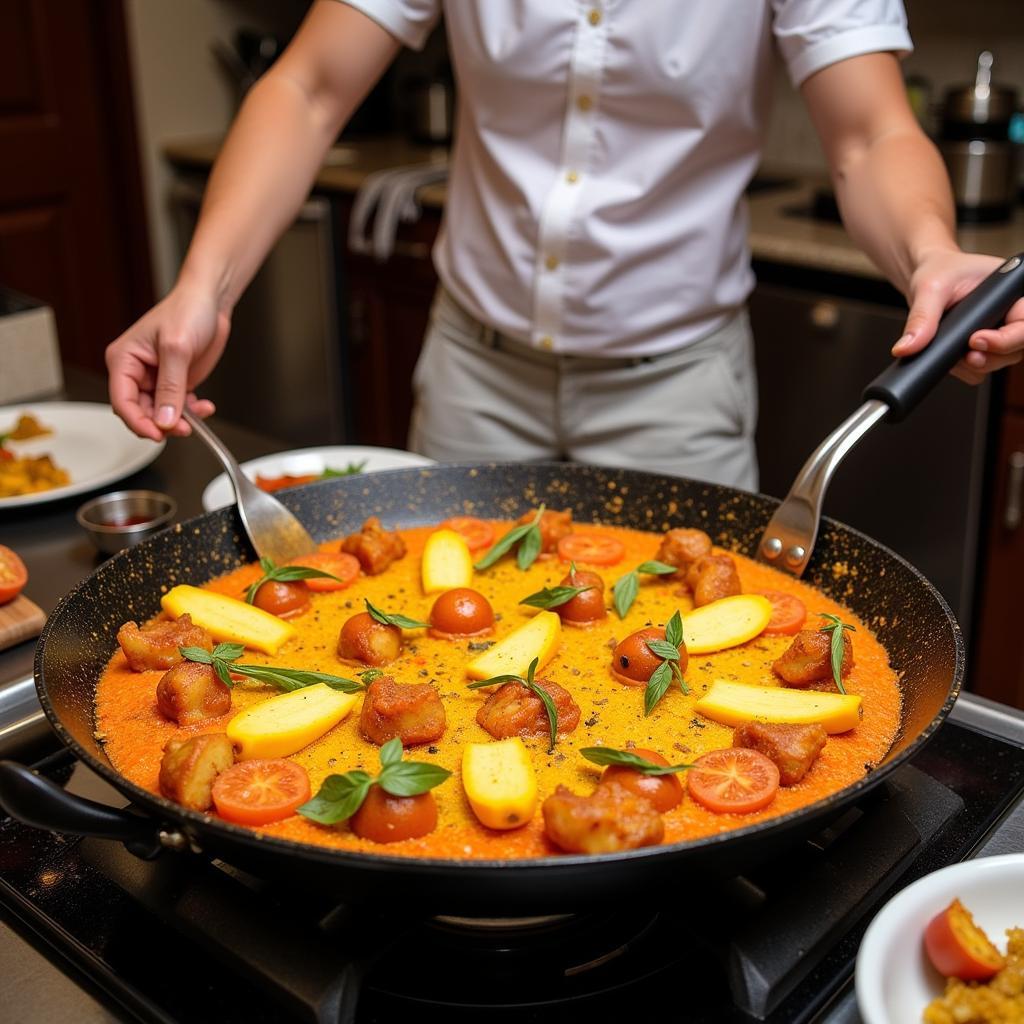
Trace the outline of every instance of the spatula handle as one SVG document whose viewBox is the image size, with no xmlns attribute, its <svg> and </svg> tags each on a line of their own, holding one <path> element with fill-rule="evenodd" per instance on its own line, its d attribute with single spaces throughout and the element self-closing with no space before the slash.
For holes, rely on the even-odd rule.
<svg viewBox="0 0 1024 1024">
<path fill-rule="evenodd" d="M 895 422 L 902 420 L 945 376 L 968 351 L 968 342 L 974 331 L 998 326 L 1016 301 L 1024 295 L 1024 252 L 1007 260 L 962 300 L 945 313 L 932 340 L 921 352 L 896 360 L 864 390 L 864 400 L 875 399 L 885 402 L 891 408 L 886 421 Z"/>
</svg>

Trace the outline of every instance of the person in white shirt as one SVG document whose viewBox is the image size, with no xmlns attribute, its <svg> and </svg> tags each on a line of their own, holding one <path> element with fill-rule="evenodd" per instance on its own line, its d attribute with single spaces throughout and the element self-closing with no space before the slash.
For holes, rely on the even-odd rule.
<svg viewBox="0 0 1024 1024">
<path fill-rule="evenodd" d="M 176 284 L 168 296 L 107 348 L 112 406 L 135 432 L 151 438 L 188 433 L 182 406 L 206 416 L 213 406 L 192 393 L 213 368 L 227 340 L 232 308 L 276 239 L 295 215 L 337 133 L 403 44 L 419 48 L 443 11 L 460 99 L 446 210 L 433 257 L 441 284 L 415 379 L 411 446 L 439 459 L 566 458 L 664 471 L 753 489 L 757 481 L 753 442 L 756 402 L 751 341 L 743 305 L 753 286 L 743 191 L 756 170 L 770 101 L 771 66 L 776 47 L 808 106 L 824 147 L 846 228 L 909 301 L 906 329 L 893 354 L 908 355 L 927 345 L 943 311 L 1000 264 L 996 257 L 962 254 L 955 241 L 953 205 L 943 164 L 909 110 L 896 56 L 912 48 L 900 0 L 317 0 L 289 48 L 249 94 L 212 173 L 199 223 Z M 956 373 L 971 382 L 1020 359 L 1024 348 L 1024 300 L 1000 329 L 978 331 Z"/>
</svg>

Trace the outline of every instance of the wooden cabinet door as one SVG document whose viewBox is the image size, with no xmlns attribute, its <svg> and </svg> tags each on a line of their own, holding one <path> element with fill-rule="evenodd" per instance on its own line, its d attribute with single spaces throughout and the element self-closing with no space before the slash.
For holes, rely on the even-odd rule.
<svg viewBox="0 0 1024 1024">
<path fill-rule="evenodd" d="M 55 311 L 62 355 L 67 362 L 97 370 L 103 367 L 103 348 L 152 302 L 152 286 L 132 106 L 121 0 L 4 0 L 0 5 L 0 283 L 50 304 Z"/>
<path fill-rule="evenodd" d="M 1024 413 L 1008 412 L 1003 418 L 992 504 L 992 519 L 988 539 L 988 554 L 975 636 L 976 644 L 971 675 L 973 689 L 986 697 L 1024 708 L 1024 631 L 1021 620 L 1021 612 L 1024 605 Z"/>
</svg>

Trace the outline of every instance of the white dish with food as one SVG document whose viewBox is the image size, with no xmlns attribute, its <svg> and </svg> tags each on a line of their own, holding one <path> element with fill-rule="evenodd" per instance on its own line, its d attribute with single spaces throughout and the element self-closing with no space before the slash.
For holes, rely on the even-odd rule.
<svg viewBox="0 0 1024 1024">
<path fill-rule="evenodd" d="M 368 446 L 325 446 L 287 451 L 261 457 L 242 463 L 241 467 L 248 477 L 255 482 L 257 476 L 272 478 L 285 475 L 294 476 L 319 475 L 329 470 L 341 475 L 349 471 L 366 473 L 389 469 L 431 465 L 435 460 L 410 452 L 391 448 Z M 234 504 L 234 493 L 227 475 L 222 472 L 208 484 L 202 495 L 202 508 L 208 512 Z"/>
<path fill-rule="evenodd" d="M 955 899 L 959 899 L 1000 952 L 1006 951 L 1006 929 L 1024 926 L 1024 853 L 973 859 L 947 867 L 919 879 L 892 898 L 873 920 L 862 941 L 856 964 L 856 990 L 858 1005 L 865 1024 L 919 1024 L 926 1006 L 945 991 L 945 980 L 931 964 L 924 946 L 925 928 Z"/>
<path fill-rule="evenodd" d="M 163 450 L 165 442 L 156 442 L 138 437 L 130 431 L 107 404 L 83 402 L 32 402 L 0 407 L 0 436 L 13 430 L 21 414 L 30 414 L 51 433 L 26 440 L 6 440 L 3 446 L 16 457 L 37 457 L 48 454 L 57 468 L 67 471 L 71 480 L 66 484 L 39 491 L 0 498 L 0 510 L 49 502 L 95 490 L 125 478 L 150 464 Z"/>
</svg>

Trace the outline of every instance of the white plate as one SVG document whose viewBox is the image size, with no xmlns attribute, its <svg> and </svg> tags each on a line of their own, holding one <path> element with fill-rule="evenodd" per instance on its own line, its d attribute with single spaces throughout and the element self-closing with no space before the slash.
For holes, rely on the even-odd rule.
<svg viewBox="0 0 1024 1024">
<path fill-rule="evenodd" d="M 931 873 L 904 889 L 885 905 L 865 933 L 856 962 L 856 994 L 864 1024 L 918 1024 L 928 1003 L 944 991 L 944 980 L 928 961 L 923 942 L 924 930 L 931 919 L 958 897 L 999 950 L 1006 952 L 1006 928 L 1024 926 L 1024 853 L 969 860 Z"/>
<path fill-rule="evenodd" d="M 30 413 L 53 433 L 27 441 L 8 441 L 5 446 L 16 455 L 50 455 L 56 465 L 70 474 L 71 482 L 63 486 L 31 494 L 0 498 L 0 509 L 39 504 L 94 490 L 127 477 L 151 463 L 163 450 L 165 443 L 139 438 L 131 432 L 106 404 L 81 402 L 22 403 L 0 408 L 0 433 L 11 431 L 22 413 Z"/>
<path fill-rule="evenodd" d="M 294 450 L 260 457 L 241 464 L 245 474 L 254 480 L 257 474 L 265 476 L 320 474 L 327 468 L 343 470 L 349 465 L 365 462 L 363 473 L 388 469 L 432 465 L 434 460 L 409 452 L 390 448 L 363 446 L 328 446 Z M 212 511 L 233 504 L 235 500 L 233 490 L 226 474 L 222 473 L 213 479 L 204 490 L 201 501 L 205 511 Z"/>
</svg>

